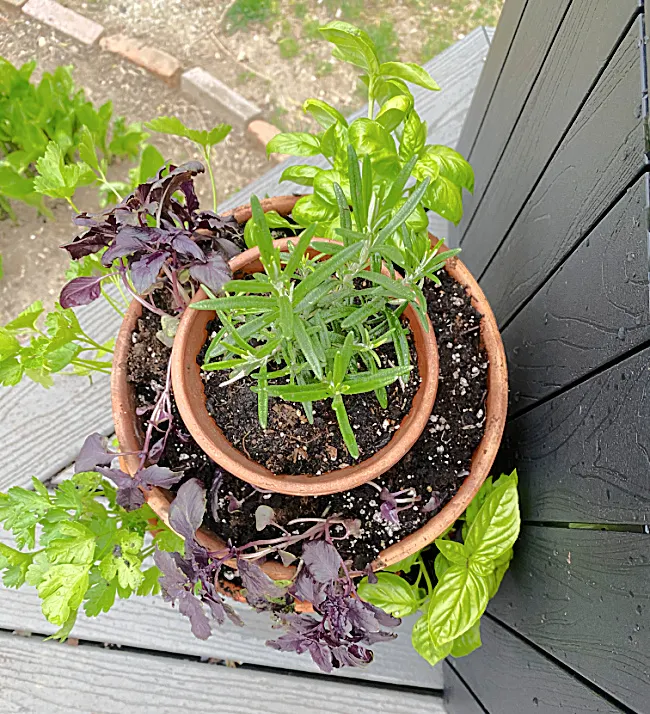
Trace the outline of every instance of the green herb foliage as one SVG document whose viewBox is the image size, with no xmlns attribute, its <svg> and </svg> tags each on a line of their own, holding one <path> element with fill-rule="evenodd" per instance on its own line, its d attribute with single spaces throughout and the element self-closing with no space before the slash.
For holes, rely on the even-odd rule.
<svg viewBox="0 0 650 714">
<path fill-rule="evenodd" d="M 517 487 L 517 474 L 515 470 L 509 475 L 503 475 L 495 481 L 489 477 L 473 500 L 462 518 L 449 533 L 435 541 L 438 551 L 434 564 L 435 576 L 428 573 L 421 552 L 391 568 L 392 572 L 377 573 L 377 583 L 371 584 L 366 578 L 359 584 L 359 596 L 395 616 L 402 617 L 421 611 L 422 615 L 415 624 L 412 635 L 413 647 L 432 665 L 449 655 L 456 657 L 464 656 L 480 646 L 480 621 L 490 598 L 494 597 L 508 568 L 520 527 L 520 518 Z M 412 574 L 413 568 L 418 568 L 417 576 L 407 579 L 394 573 Z"/>
<path fill-rule="evenodd" d="M 193 308 L 216 310 L 222 326 L 206 352 L 204 370 L 229 370 L 228 383 L 249 375 L 255 380 L 254 390 L 258 396 L 260 424 L 266 428 L 269 396 L 302 403 L 308 420 L 312 418 L 312 402 L 331 399 L 341 432 L 350 454 L 357 459 L 359 451 L 345 408 L 344 396 L 374 391 L 381 405 L 386 406 L 386 387 L 399 378 L 406 380 L 411 367 L 405 331 L 397 316 L 408 303 L 416 306 L 427 326 L 426 304 L 417 283 L 424 275 L 416 271 L 406 279 L 382 271 L 382 257 L 394 257 L 396 262 L 404 264 L 403 253 L 394 246 L 385 254 L 381 251 L 395 231 L 405 228 L 414 206 L 414 201 L 407 201 L 381 230 L 363 233 L 352 231 L 347 206 L 341 205 L 342 221 L 349 227 L 343 230 L 343 243 L 313 241 L 317 225 L 311 226 L 301 234 L 284 254 L 274 245 L 266 218 L 257 197 L 252 197 L 253 218 L 249 225 L 248 241 L 259 248 L 264 270 L 245 280 L 233 280 L 224 286 L 225 296 L 194 303 Z M 377 348 L 388 342 L 394 342 L 399 365 L 384 369 Z M 444 263 L 444 255 L 432 257 L 438 268 Z M 353 178 L 352 188 L 362 190 Z"/>
<path fill-rule="evenodd" d="M 36 301 L 3 327 L 0 327 L 0 386 L 14 386 L 26 377 L 46 387 L 53 385 L 52 374 L 62 372 L 86 376 L 93 372 L 110 373 L 114 340 L 99 344 L 84 331 L 72 309 L 63 309 L 56 303 L 54 310 L 46 314 L 41 301 Z"/>
<path fill-rule="evenodd" d="M 70 67 L 59 66 L 53 73 L 45 73 L 38 85 L 29 81 L 36 67 L 36 62 L 29 62 L 18 68 L 0 57 L 0 209 L 15 219 L 11 201 L 19 201 L 34 206 L 45 215 L 50 214 L 43 201 L 43 195 L 72 202 L 75 188 L 95 182 L 95 177 L 88 168 L 82 147 L 89 136 L 100 154 L 104 167 L 116 157 L 137 158 L 146 135 L 138 124 L 127 124 L 121 116 L 114 119 L 112 105 L 109 101 L 96 109 L 85 97 L 84 92 L 75 87 Z M 83 161 L 76 164 L 78 154 Z"/>
<path fill-rule="evenodd" d="M 308 99 L 303 107 L 322 128 L 316 135 L 303 132 L 282 133 L 273 138 L 267 147 L 267 151 L 306 157 L 323 155 L 329 164 L 329 168 L 323 169 L 307 165 L 289 166 L 283 173 L 282 178 L 313 188 L 313 194 L 302 198 L 294 209 L 294 218 L 303 228 L 315 222 L 320 236 L 333 237 L 340 226 L 339 212 L 332 188 L 334 181 L 341 185 L 346 199 L 351 202 L 348 147 L 351 143 L 356 154 L 372 167 L 372 178 L 367 184 L 368 194 L 376 195 L 378 205 L 390 194 L 396 177 L 406 171 L 399 198 L 408 178 L 412 176 L 421 181 L 428 178 L 430 183 L 418 202 L 419 211 L 412 219 L 420 224 L 418 231 L 426 234 L 426 219 L 423 209 L 428 208 L 456 224 L 462 218 L 462 189 L 473 190 L 474 178 L 472 168 L 459 153 L 445 146 L 427 144 L 427 127 L 414 108 L 413 96 L 406 81 L 433 91 L 440 88 L 423 68 L 413 63 L 381 62 L 376 45 L 367 33 L 345 22 L 335 21 L 320 28 L 321 35 L 334 45 L 333 56 L 358 67 L 364 72 L 361 78 L 367 89 L 368 115 L 349 123 L 339 111 L 321 99 Z"/>
<path fill-rule="evenodd" d="M 33 491 L 14 486 L 5 494 L 0 493 L 0 523 L 13 534 L 16 549 L 0 541 L 0 569 L 5 587 L 20 588 L 25 582 L 37 588 L 45 618 L 61 629 L 53 636 L 63 640 L 69 635 L 81 606 L 88 617 L 110 610 L 116 598 L 127 598 L 134 594 L 145 595 L 158 593 L 160 572 L 154 564 L 150 566 L 144 561 L 157 547 L 161 550 L 172 551 L 182 549 L 182 540 L 161 523 L 147 505 L 129 513 L 116 504 L 116 489 L 95 472 L 82 472 L 63 482 L 52 493 L 37 479 L 33 478 Z M 155 534 L 150 544 L 145 543 L 145 533 L 150 529 Z"/>
</svg>

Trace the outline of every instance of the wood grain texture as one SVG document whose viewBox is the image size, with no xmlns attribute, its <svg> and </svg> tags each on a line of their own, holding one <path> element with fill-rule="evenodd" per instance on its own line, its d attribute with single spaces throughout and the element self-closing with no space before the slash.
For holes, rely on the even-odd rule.
<svg viewBox="0 0 650 714">
<path fill-rule="evenodd" d="M 372 712 L 391 714 L 409 714 L 426 711 L 432 714 L 444 714 L 441 700 L 438 696 L 358 686 L 337 681 L 328 681 L 326 677 L 308 678 L 293 677 L 279 672 L 262 672 L 137 653 L 123 652 L 85 645 L 71 647 L 52 642 L 42 642 L 37 639 L 0 634 L 0 669 L 4 673 L 0 692 L 0 708 L 4 714 L 68 714 L 72 712 L 100 714 L 176 714 L 180 712 L 209 712 L 213 714 L 304 714 L 335 713 L 366 714 Z"/>
<path fill-rule="evenodd" d="M 539 73 L 563 17 L 572 0 L 546 0 L 542 3 L 529 0 L 526 4 L 513 40 L 499 73 L 497 82 L 473 140 L 468 157 L 475 171 L 475 187 L 473 195 L 464 195 L 464 215 L 458 227 L 452 233 L 462 242 L 476 210 L 489 186 L 493 174 L 529 94 L 538 78 Z"/>
<path fill-rule="evenodd" d="M 545 282 L 549 275 L 572 248 L 578 244 L 644 167 L 644 131 L 641 108 L 641 86 L 639 70 L 638 28 L 634 26 L 630 30 L 579 114 L 536 188 L 481 280 L 499 323 L 504 325 L 527 298 Z"/>
<path fill-rule="evenodd" d="M 642 178 L 618 203 L 542 288 L 523 308 L 502 333 L 509 363 L 511 412 L 515 413 L 567 385 L 572 384 L 597 368 L 650 338 L 650 321 L 648 285 L 648 234 L 646 220 L 645 178 Z M 530 242 L 530 252 L 537 252 L 539 243 Z M 510 274 L 510 267 L 505 263 L 500 269 Z M 516 291 L 516 280 L 511 291 Z"/>
<path fill-rule="evenodd" d="M 527 520 L 546 521 L 639 524 L 650 524 L 650 388 L 650 349 L 646 349 L 511 421 L 507 425 L 497 466 L 508 470 L 516 466 L 519 472 L 522 515 Z"/>
<path fill-rule="evenodd" d="M 644 534 L 534 527 L 524 527 L 515 549 L 515 557 L 497 596 L 488 608 L 492 614 L 625 705 L 638 712 L 647 712 L 650 698 L 650 624 L 648 618 L 650 607 L 650 535 Z"/>
<path fill-rule="evenodd" d="M 495 89 L 507 58 L 510 52 L 513 41 L 525 8 L 529 0 L 506 0 L 500 15 L 498 23 L 490 42 L 490 48 L 481 75 L 466 116 L 456 148 L 465 156 L 469 156 L 476 140 L 479 130 L 491 101 Z"/>
<path fill-rule="evenodd" d="M 229 622 L 222 626 L 206 641 L 199 640 L 191 634 L 188 620 L 158 596 L 118 600 L 112 610 L 95 618 L 79 617 L 71 636 L 87 641 L 135 647 L 152 651 L 214 658 L 242 663 L 268 666 L 301 672 L 319 673 L 309 656 L 278 652 L 266 646 L 264 641 L 278 637 L 278 632 L 272 629 L 270 618 L 239 603 L 232 604 L 245 623 L 244 627 L 237 627 Z M 375 660 L 366 670 L 344 669 L 338 674 L 347 678 L 442 690 L 441 666 L 432 668 L 413 650 L 410 640 L 410 631 L 415 618 L 409 618 L 400 626 L 401 632 L 395 640 L 389 643 L 381 643 L 374 648 Z M 45 620 L 40 609 L 40 601 L 34 589 L 25 586 L 17 592 L 0 586 L 0 630 L 23 630 L 49 636 L 58 629 Z"/>
<path fill-rule="evenodd" d="M 113 433 L 108 375 L 93 376 L 93 380 L 72 376 L 55 375 L 55 385 L 48 390 L 30 381 L 26 381 L 13 388 L 0 388 L 0 442 L 3 448 L 4 457 L 0 473 L 0 491 L 12 485 L 27 485 L 33 475 L 42 480 L 50 478 L 73 461 L 85 437 L 94 430 L 106 434 Z M 101 300 L 76 311 L 85 330 L 100 343 L 116 335 L 121 319 L 105 301 Z"/>
<path fill-rule="evenodd" d="M 444 703 L 447 714 L 485 714 L 486 710 L 482 706 L 478 704 L 475 698 L 460 678 L 454 668 L 445 660 L 443 669 L 445 684 L 444 699 Z"/>
<path fill-rule="evenodd" d="M 573 0 L 523 109 L 515 125 L 507 124 L 510 137 L 480 202 L 470 219 L 461 241 L 468 266 L 476 275 L 480 275 L 510 227 L 572 122 L 574 116 L 628 27 L 639 11 L 637 0 L 595 3 L 591 0 Z M 518 92 L 517 69 L 513 68 L 510 83 L 513 92 Z M 485 143 L 491 143 L 492 138 L 487 135 Z"/>
<path fill-rule="evenodd" d="M 275 651 L 264 645 L 266 640 L 277 637 L 278 631 L 272 629 L 269 615 L 258 613 L 242 603 L 231 603 L 245 623 L 245 627 L 237 627 L 228 621 L 206 641 L 199 640 L 190 633 L 189 621 L 159 596 L 118 600 L 111 610 L 94 618 L 87 618 L 81 613 L 71 635 L 85 641 L 135 647 L 151 651 L 204 657 L 313 673 L 320 673 L 309 657 Z M 375 660 L 367 669 L 342 669 L 338 676 L 372 682 L 382 682 L 438 690 L 442 689 L 442 665 L 433 668 L 415 652 L 411 645 L 410 632 L 417 615 L 405 619 L 398 631 L 398 637 L 389 643 L 381 643 L 374 648 Z M 41 612 L 40 601 L 34 588 L 26 586 L 19 590 L 8 589 L 0 584 L 0 629 L 27 631 L 49 636 L 58 629 L 46 621 Z M 0 529 L 0 541 L 13 546 L 10 534 Z"/>
<path fill-rule="evenodd" d="M 617 714 L 623 711 L 569 673 L 552 660 L 512 634 L 500 624 L 485 615 L 481 622 L 482 646 L 466 657 L 450 660 L 453 666 L 487 711 L 502 714 L 524 714 L 528 712 L 539 714 L 555 714 L 568 711 L 572 714 Z M 450 679 L 447 668 L 444 671 L 446 689 Z"/>
</svg>

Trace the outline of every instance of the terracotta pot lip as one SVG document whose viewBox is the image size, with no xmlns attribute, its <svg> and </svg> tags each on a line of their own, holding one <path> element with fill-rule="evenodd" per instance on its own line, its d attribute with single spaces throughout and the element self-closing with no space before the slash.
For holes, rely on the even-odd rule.
<svg viewBox="0 0 650 714">
<path fill-rule="evenodd" d="M 383 551 L 371 565 L 377 570 L 392 565 L 432 543 L 438 537 L 461 515 L 478 491 L 489 473 L 499 447 L 506 421 L 508 393 L 508 379 L 505 353 L 495 318 L 484 294 L 477 282 L 459 258 L 455 257 L 446 262 L 446 271 L 470 293 L 474 307 L 481 315 L 481 337 L 488 356 L 488 392 L 486 404 L 486 428 L 482 439 L 474 452 L 469 474 L 453 498 L 421 528 Z M 127 360 L 131 344 L 131 336 L 142 310 L 141 305 L 134 300 L 130 305 L 117 337 L 111 381 L 112 404 L 116 435 L 122 451 L 138 451 L 142 444 L 138 423 L 135 417 L 135 402 L 132 390 L 127 380 Z M 147 499 L 155 513 L 167 524 L 171 493 L 153 488 Z M 281 213 L 289 213 L 300 196 L 293 195 L 266 199 L 262 203 Z M 211 550 L 221 550 L 225 542 L 203 527 L 197 534 L 198 541 Z M 286 568 L 277 562 L 269 561 L 262 566 L 270 576 L 279 579 L 292 577 L 295 567 Z M 138 468 L 138 457 L 131 456 L 122 458 L 123 469 L 133 474 Z M 243 206 L 228 212 L 237 218 L 250 216 L 250 206 Z"/>
<path fill-rule="evenodd" d="M 414 338 L 421 380 L 409 411 L 387 445 L 369 457 L 350 466 L 314 476 L 309 474 L 292 475 L 276 474 L 248 457 L 230 443 L 207 412 L 203 383 L 196 357 L 206 340 L 206 326 L 214 316 L 213 312 L 188 309 L 183 315 L 175 337 L 172 353 L 172 382 L 177 406 L 187 429 L 205 453 L 225 470 L 260 489 L 295 496 L 318 496 L 351 490 L 384 473 L 408 453 L 426 426 L 434 404 L 438 378 L 438 352 L 433 327 L 428 320 L 428 332 L 424 330 L 415 310 L 409 306 L 404 312 Z M 234 274 L 259 262 L 259 249 L 254 247 L 236 256 L 229 262 Z M 274 245 L 282 251 L 296 238 L 286 238 L 274 241 Z M 205 294 L 201 289 L 194 297 L 193 302 L 205 299 Z"/>
</svg>

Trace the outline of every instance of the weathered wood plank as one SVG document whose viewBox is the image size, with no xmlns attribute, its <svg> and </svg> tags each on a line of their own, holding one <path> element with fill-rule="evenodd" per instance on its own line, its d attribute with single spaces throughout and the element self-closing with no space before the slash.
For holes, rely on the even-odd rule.
<svg viewBox="0 0 650 714">
<path fill-rule="evenodd" d="M 332 712 L 410 714 L 415 711 L 444 714 L 441 699 L 433 695 L 357 686 L 321 677 L 299 678 L 276 672 L 263 672 L 225 667 L 179 659 L 111 650 L 90 646 L 71 647 L 3 634 L 0 638 L 0 664 L 3 674 L 3 682 L 0 688 L 0 709 L 7 714 L 91 712 L 98 714 L 122 714 L 126 711 L 136 714 L 175 714 L 179 712 L 208 711 L 215 714 L 233 714 L 250 712 L 307 714 Z"/>
<path fill-rule="evenodd" d="M 278 637 L 278 631 L 272 629 L 269 615 L 254 612 L 247 606 L 237 603 L 232 604 L 245 622 L 245 627 L 237 627 L 229 622 L 222 626 L 206 641 L 199 640 L 191 634 L 188 620 L 158 596 L 118 600 L 112 610 L 93 619 L 80 615 L 71 636 L 87 641 L 135 647 L 152 651 L 214 658 L 248 664 L 260 665 L 313 673 L 319 672 L 310 657 L 278 652 L 266 646 L 264 641 Z M 375 661 L 365 670 L 343 669 L 339 675 L 347 678 L 442 690 L 442 675 L 440 666 L 432 668 L 413 650 L 410 640 L 410 631 L 415 618 L 409 618 L 400 626 L 401 632 L 395 640 L 375 647 Z M 0 587 L 0 629 L 29 631 L 43 635 L 51 635 L 57 628 L 46 621 L 40 610 L 40 602 L 34 588 L 24 587 L 18 591 Z"/>
<path fill-rule="evenodd" d="M 510 137 L 482 199 L 470 219 L 461 241 L 467 266 L 476 275 L 480 275 L 509 229 L 572 122 L 573 118 L 628 27 L 640 11 L 636 0 L 594 3 L 590 0 L 573 0 L 550 51 L 516 124 L 506 124 Z M 517 72 L 513 67 L 511 88 L 518 93 Z M 481 146 L 493 140 L 487 135 Z"/>
<path fill-rule="evenodd" d="M 512 44 L 504 58 L 505 63 L 499 70 L 499 75 L 490 100 L 485 106 L 485 114 L 480 120 L 478 131 L 474 137 L 468 157 L 475 170 L 475 189 L 473 195 L 464 195 L 464 216 L 458 227 L 452 231 L 453 237 L 461 243 L 488 186 L 493 174 L 529 94 L 536 81 L 549 49 L 552 45 L 558 28 L 572 0 L 547 0 L 541 3 L 528 0 L 522 12 Z"/>
<path fill-rule="evenodd" d="M 569 251 L 578 244 L 640 172 L 644 164 L 644 125 L 641 109 L 641 88 L 639 67 L 638 29 L 635 25 L 630 30 L 579 114 L 532 195 L 490 264 L 481 281 L 499 324 L 506 323 L 526 299 L 540 287 Z M 605 280 L 613 282 L 608 275 Z"/>
<path fill-rule="evenodd" d="M 465 685 L 449 662 L 445 661 L 443 669 L 445 682 L 444 699 L 444 703 L 447 714 L 485 714 L 486 710 L 481 706 L 477 702 L 473 695 Z"/>
<path fill-rule="evenodd" d="M 519 714 L 533 711 L 539 714 L 550 714 L 569 711 L 573 714 L 616 714 L 623 711 L 570 674 L 551 659 L 543 655 L 526 643 L 513 635 L 500 624 L 486 616 L 481 621 L 482 646 L 467 657 L 450 660 L 453 666 L 480 701 L 487 711 L 502 714 Z M 448 669 L 444 673 L 446 691 L 449 681 Z"/>
<path fill-rule="evenodd" d="M 650 604 L 650 536 L 646 534 L 534 527 L 524 527 L 515 549 L 515 557 L 496 598 L 488 608 L 492 614 L 625 705 L 638 712 L 646 712 L 650 694 L 650 625 L 648 619 Z"/>
<path fill-rule="evenodd" d="M 646 222 L 646 178 L 642 178 L 619 202 L 533 298 L 515 317 L 502 333 L 508 358 L 511 395 L 511 411 L 515 413 L 567 385 L 572 384 L 597 368 L 650 338 L 650 320 L 648 286 L 648 234 Z M 545 249 L 530 241 L 528 251 L 543 253 Z M 506 262 L 498 266 L 503 272 L 512 275 L 510 264 Z M 513 278 L 512 293 L 516 291 L 517 280 Z"/>
<path fill-rule="evenodd" d="M 650 523 L 650 430 L 648 426 L 650 415 L 650 348 L 622 361 L 615 366 L 510 421 L 507 426 L 498 464 L 503 468 L 517 467 L 520 474 L 521 509 L 524 519 L 535 521 L 641 524 Z"/>
<path fill-rule="evenodd" d="M 33 475 L 42 480 L 50 478 L 73 461 L 85 437 L 94 430 L 109 435 L 113 430 L 110 406 L 109 377 L 96 375 L 91 382 L 86 378 L 56 375 L 54 386 L 48 390 L 32 382 L 24 382 L 13 388 L 0 388 L 0 443 L 5 457 L 0 472 L 0 491 L 12 485 L 27 485 Z M 104 300 L 79 309 L 77 313 L 85 330 L 98 341 L 104 342 L 117 334 L 121 319 Z"/>
<path fill-rule="evenodd" d="M 477 86 L 475 91 L 456 147 L 459 152 L 466 156 L 470 155 L 500 77 L 505 63 L 510 53 L 514 38 L 528 0 L 507 0 L 504 5 L 496 28 L 491 39 L 489 52 Z"/>
</svg>

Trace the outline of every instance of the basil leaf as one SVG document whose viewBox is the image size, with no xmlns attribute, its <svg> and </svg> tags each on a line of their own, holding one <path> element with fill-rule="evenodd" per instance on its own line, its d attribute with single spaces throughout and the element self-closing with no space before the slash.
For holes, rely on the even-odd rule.
<svg viewBox="0 0 650 714">
<path fill-rule="evenodd" d="M 385 62 L 380 65 L 379 72 L 382 76 L 398 78 L 404 80 L 433 91 L 440 90 L 439 86 L 423 68 L 418 65 L 413 63 L 395 62 Z"/>
<path fill-rule="evenodd" d="M 298 165 L 285 168 L 280 178 L 280 182 L 285 181 L 292 181 L 298 184 L 312 187 L 315 176 L 323 170 L 315 166 L 307 165 Z"/>
<path fill-rule="evenodd" d="M 303 197 L 297 201 L 292 211 L 292 216 L 300 226 L 307 227 L 313 223 L 323 223 L 331 220 L 338 215 L 337 207 L 325 202 L 319 197 L 312 194 Z"/>
<path fill-rule="evenodd" d="M 413 647 L 427 662 L 433 666 L 449 655 L 451 653 L 453 642 L 444 643 L 441 647 L 437 647 L 432 640 L 428 630 L 427 620 L 427 616 L 423 615 L 414 625 L 411 638 Z"/>
<path fill-rule="evenodd" d="M 353 122 L 349 129 L 349 140 L 358 155 L 373 154 L 383 150 L 392 154 L 396 153 L 395 143 L 393 138 L 389 132 L 377 121 L 366 118 L 359 118 Z"/>
<path fill-rule="evenodd" d="M 487 581 L 470 567 L 452 564 L 446 571 L 434 589 L 430 601 L 427 615 L 429 633 L 435 644 L 439 646 L 454 639 L 467 631 L 484 612 L 489 599 Z"/>
<path fill-rule="evenodd" d="M 280 153 L 306 157 L 320 154 L 320 139 L 305 132 L 288 132 L 275 135 L 267 145 L 267 155 L 274 153 Z"/>
<path fill-rule="evenodd" d="M 460 222 L 463 214 L 462 197 L 462 189 L 444 176 L 440 176 L 430 184 L 425 194 L 423 201 L 426 207 L 442 216 L 456 225 Z"/>
<path fill-rule="evenodd" d="M 436 539 L 435 543 L 442 555 L 451 563 L 462 565 L 466 565 L 468 561 L 467 549 L 463 544 L 445 539 L 440 538 Z"/>
<path fill-rule="evenodd" d="M 417 561 L 420 554 L 418 551 L 399 562 L 395 564 L 384 569 L 386 572 L 390 572 L 394 573 L 401 572 L 408 574 Z"/>
<path fill-rule="evenodd" d="M 375 120 L 379 123 L 389 132 L 394 131 L 403 121 L 408 112 L 410 111 L 413 105 L 412 98 L 407 95 L 398 95 L 387 100 L 383 105 L 375 118 Z"/>
<path fill-rule="evenodd" d="M 404 160 L 419 155 L 426 143 L 427 133 L 427 124 L 421 120 L 416 111 L 412 110 L 408 116 L 404 124 L 399 150 L 400 158 Z"/>
<path fill-rule="evenodd" d="M 324 38 L 336 46 L 333 55 L 337 58 L 359 66 L 369 72 L 376 74 L 379 69 L 379 62 L 374 48 L 374 44 L 368 34 L 350 24 L 339 21 L 333 21 L 318 29 Z"/>
<path fill-rule="evenodd" d="M 447 178 L 455 184 L 473 192 L 474 186 L 474 172 L 471 166 L 460 153 L 444 145 L 428 146 L 422 160 L 435 161 L 439 167 L 439 174 Z"/>
<path fill-rule="evenodd" d="M 477 649 L 482 645 L 480 633 L 480 620 L 477 620 L 473 626 L 459 637 L 454 640 L 452 644 L 451 655 L 456 658 L 465 656 Z"/>
<path fill-rule="evenodd" d="M 314 98 L 310 98 L 305 101 L 303 105 L 303 111 L 309 112 L 320 125 L 323 129 L 327 129 L 337 122 L 347 127 L 347 122 L 344 116 L 336 109 L 324 101 Z"/>
<path fill-rule="evenodd" d="M 465 544 L 468 552 L 474 557 L 494 560 L 513 547 L 518 536 L 520 528 L 520 519 L 517 488 L 513 481 L 507 481 L 493 490 L 482 505 L 473 523 L 468 532 Z"/>
<path fill-rule="evenodd" d="M 365 577 L 358 586 L 358 593 L 360 597 L 395 617 L 405 617 L 417 611 L 420 605 L 420 601 L 417 590 L 404 579 L 394 574 L 380 571 L 377 575 L 378 582 L 374 584 L 369 583 Z"/>
</svg>

